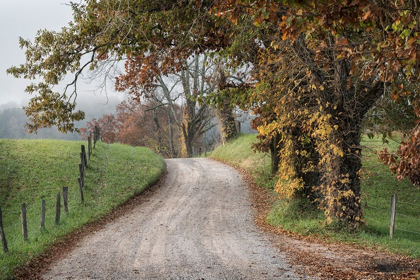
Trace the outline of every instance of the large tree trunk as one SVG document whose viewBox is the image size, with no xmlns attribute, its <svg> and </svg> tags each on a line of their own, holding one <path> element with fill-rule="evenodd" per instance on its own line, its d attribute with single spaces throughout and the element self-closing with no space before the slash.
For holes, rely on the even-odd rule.
<svg viewBox="0 0 420 280">
<path fill-rule="evenodd" d="M 168 112 L 168 116 L 169 132 L 169 139 L 170 143 L 171 157 L 174 158 L 178 157 L 177 153 L 175 149 L 174 144 L 173 122 L 171 114 L 171 112 Z"/>
<path fill-rule="evenodd" d="M 360 171 L 361 167 L 361 149 L 360 145 L 361 133 L 361 123 L 365 115 L 383 93 L 383 83 L 373 77 L 369 80 L 363 80 L 359 76 L 352 74 L 350 61 L 343 59 L 337 59 L 336 38 L 332 35 L 324 41 L 331 47 L 323 55 L 324 60 L 314 61 L 315 53 L 307 47 L 304 36 L 300 35 L 293 44 L 294 49 L 303 63 L 310 70 L 312 82 L 319 85 L 317 102 L 321 105 L 319 111 L 320 121 L 318 129 L 319 135 L 315 137 L 316 150 L 319 151 L 319 171 L 322 172 L 321 183 L 318 189 L 322 195 L 321 202 L 329 221 L 336 221 L 348 225 L 358 226 L 363 220 L 361 201 Z"/>
<path fill-rule="evenodd" d="M 297 158 L 296 165 L 297 163 L 298 176 L 301 177 L 304 183 L 303 188 L 298 191 L 296 195 L 303 198 L 309 198 L 312 202 L 316 202 L 320 198 L 320 194 L 317 189 L 321 183 L 321 172 L 316 169 L 309 169 L 308 171 L 308 166 L 316 166 L 319 164 L 320 156 L 316 149 L 315 139 L 310 138 L 303 142 L 298 140 L 299 138 L 299 131 L 300 127 L 296 127 L 294 133 L 294 135 L 298 145 L 297 149 L 300 151 L 304 151 L 307 153 L 303 156 L 301 152 L 298 156 L 297 154 Z"/>
<path fill-rule="evenodd" d="M 188 133 L 188 126 L 184 124 L 182 126 L 182 149 L 181 151 L 182 157 L 187 158 L 192 157 L 193 155 L 193 140 L 192 135 Z"/>
<path fill-rule="evenodd" d="M 217 106 L 216 111 L 216 116 L 218 120 L 219 128 L 220 133 L 222 142 L 223 145 L 231 139 L 235 138 L 238 134 L 236 127 L 236 122 L 231 105 L 230 99 L 228 95 L 226 94 L 223 99 L 223 102 Z M 227 80 L 222 68 L 219 69 L 219 74 L 218 89 L 223 90 L 229 87 Z"/>
<path fill-rule="evenodd" d="M 279 168 L 280 159 L 279 152 L 279 145 L 278 147 L 280 140 L 280 134 L 277 133 L 271 140 L 270 146 L 271 166 L 271 175 L 273 178 L 276 174 Z"/>
<path fill-rule="evenodd" d="M 362 166 L 361 159 L 361 147 L 360 145 L 362 129 L 361 124 L 365 115 L 374 105 L 383 92 L 383 83 L 379 81 L 375 82 L 367 83 L 361 88 L 347 87 L 347 78 L 350 77 L 350 68 L 344 60 L 337 63 L 338 65 L 337 76 L 341 83 L 340 96 L 340 100 L 335 104 L 340 104 L 336 110 L 329 109 L 332 119 L 332 126 L 338 127 L 333 133 L 330 141 L 339 147 L 342 152 L 341 156 L 333 151 L 331 163 L 324 173 L 324 189 L 326 212 L 330 220 L 337 220 L 348 225 L 352 225 L 356 226 L 363 222 L 363 215 L 361 203 L 361 188 L 360 171 Z M 332 92 L 330 96 L 334 96 Z"/>
<path fill-rule="evenodd" d="M 193 150 L 192 146 L 195 139 L 196 134 L 196 130 L 194 127 L 194 122 L 196 117 L 195 114 L 195 110 L 196 102 L 191 100 L 187 98 L 183 110 L 182 133 L 182 157 L 193 157 Z"/>
<path fill-rule="evenodd" d="M 206 92 L 205 88 L 206 80 L 205 76 L 206 70 L 206 58 L 205 56 L 200 67 L 199 57 L 195 56 L 193 63 L 188 70 L 181 71 L 181 80 L 186 100 L 183 109 L 183 119 L 181 124 L 182 134 L 182 157 L 189 157 L 193 156 L 193 145 L 207 130 L 207 126 L 210 121 L 209 107 L 205 104 L 199 105 L 197 101 L 198 97 Z"/>
<path fill-rule="evenodd" d="M 361 192 L 360 177 L 359 173 L 362 166 L 361 161 L 361 151 L 360 142 L 361 136 L 360 123 L 361 119 L 346 122 L 347 129 L 338 131 L 336 141 L 341 144 L 341 148 L 344 152 L 344 156 L 335 155 L 332 162 L 335 166 L 334 171 L 329 173 L 324 174 L 325 185 L 323 193 L 327 216 L 332 220 L 337 220 L 349 225 L 358 224 L 363 221 L 363 214 L 361 206 Z"/>
<path fill-rule="evenodd" d="M 234 115 L 231 108 L 229 99 L 225 98 L 223 102 L 216 110 L 216 114 L 218 121 L 221 138 L 223 145 L 228 141 L 231 139 L 235 138 L 238 134 L 236 127 L 236 123 Z"/>
<path fill-rule="evenodd" d="M 161 135 L 161 127 L 157 114 L 157 109 L 154 109 L 153 112 L 153 119 L 156 126 L 156 127 L 158 150 L 157 152 L 161 154 L 163 154 L 165 149 L 163 141 Z"/>
</svg>

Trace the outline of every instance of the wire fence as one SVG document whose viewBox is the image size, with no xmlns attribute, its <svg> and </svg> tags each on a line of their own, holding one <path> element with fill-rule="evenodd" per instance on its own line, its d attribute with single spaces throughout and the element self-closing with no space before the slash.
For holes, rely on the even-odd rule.
<svg viewBox="0 0 420 280">
<path fill-rule="evenodd" d="M 403 201 L 399 201 L 397 195 L 391 195 L 391 202 L 390 206 L 378 207 L 372 205 L 368 205 L 368 207 L 376 210 L 379 212 L 386 212 L 390 213 L 390 218 L 389 222 L 390 228 L 390 237 L 393 238 L 396 232 L 396 231 L 405 232 L 413 234 L 420 235 L 420 216 L 414 215 L 406 212 L 413 212 L 420 213 L 420 203 L 416 204 L 411 202 Z M 376 201 L 380 201 L 389 200 L 382 197 L 370 197 L 370 199 L 375 199 Z M 409 228 L 413 223 L 415 225 L 415 229 Z"/>
<path fill-rule="evenodd" d="M 79 176 L 78 180 L 79 186 L 80 202 L 84 204 L 84 196 L 83 192 L 86 173 L 86 170 L 88 166 L 88 161 L 93 153 L 93 150 L 96 146 L 97 141 L 100 139 L 100 132 L 98 127 L 95 127 L 94 132 L 89 135 L 88 139 L 87 152 L 85 145 L 81 145 L 80 162 L 78 169 L 79 169 Z M 62 210 L 62 206 L 64 206 L 64 212 L 68 212 L 68 187 L 63 187 L 61 192 L 57 193 L 55 204 L 55 224 L 59 225 Z M 8 210 L 7 215 L 20 215 L 22 223 L 22 233 L 24 241 L 28 241 L 27 221 L 26 214 L 27 210 L 26 203 L 22 203 L 20 211 L 18 210 Z M 2 210 L 0 207 L 0 237 L 4 254 L 7 253 L 9 250 L 3 223 L 4 223 Z M 45 200 L 42 200 L 41 221 L 40 223 L 42 231 L 45 227 L 45 222 L 46 204 Z M 45 188 L 40 187 L 31 188 L 31 191 L 42 190 Z M 64 200 L 62 205 L 61 198 Z"/>
<path fill-rule="evenodd" d="M 404 229 L 398 228 L 400 227 L 395 227 L 395 229 L 397 229 L 401 231 L 415 234 L 419 234 L 420 236 L 420 232 L 412 231 Z"/>
<path fill-rule="evenodd" d="M 398 202 L 400 203 L 413 206 L 419 207 L 420 205 L 420 203 L 418 204 L 411 203 L 400 201 Z"/>
<path fill-rule="evenodd" d="M 374 209 L 381 211 L 384 211 L 388 209 L 386 209 L 377 207 L 369 205 L 368 207 Z"/>
</svg>

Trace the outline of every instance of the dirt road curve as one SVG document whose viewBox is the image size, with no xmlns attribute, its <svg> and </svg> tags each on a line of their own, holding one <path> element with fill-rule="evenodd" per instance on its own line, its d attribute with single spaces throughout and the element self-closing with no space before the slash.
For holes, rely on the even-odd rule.
<svg viewBox="0 0 420 280">
<path fill-rule="evenodd" d="M 245 182 L 233 168 L 208 159 L 175 159 L 167 161 L 168 173 L 166 181 L 151 198 L 114 222 L 107 225 L 95 234 L 88 236 L 63 258 L 52 265 L 43 276 L 44 279 L 260 279 L 292 279 L 296 277 L 292 268 L 287 262 L 283 253 L 274 247 L 265 233 L 255 227 L 251 210 L 251 202 Z"/>
</svg>

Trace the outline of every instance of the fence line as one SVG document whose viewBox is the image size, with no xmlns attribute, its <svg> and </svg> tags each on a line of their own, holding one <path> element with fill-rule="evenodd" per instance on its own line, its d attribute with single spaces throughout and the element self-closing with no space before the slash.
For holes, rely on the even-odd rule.
<svg viewBox="0 0 420 280">
<path fill-rule="evenodd" d="M 400 213 L 396 213 L 397 215 L 406 217 L 411 218 L 416 220 L 420 220 L 419 218 L 415 218 L 414 216 L 402 214 Z"/>
<path fill-rule="evenodd" d="M 375 206 L 369 205 L 368 204 L 367 208 L 370 208 L 382 211 L 388 211 L 388 209 L 386 208 L 380 208 Z M 415 219 L 420 219 L 418 218 L 413 217 L 415 216 L 406 215 L 399 213 L 396 214 L 399 215 L 412 218 Z M 418 206 L 420 205 L 410 204 L 414 206 Z M 398 204 L 403 203 L 400 201 L 398 201 Z"/>
<path fill-rule="evenodd" d="M 420 202 L 419 204 L 410 203 L 402 201 L 398 202 L 400 203 L 410 205 L 419 207 L 420 206 Z"/>
<path fill-rule="evenodd" d="M 97 142 L 100 138 L 100 132 L 98 127 L 95 127 L 93 138 L 91 132 L 88 139 L 88 150 L 86 154 L 86 150 L 85 145 L 81 145 L 80 161 L 79 168 L 79 174 L 78 183 L 81 203 L 83 204 L 84 200 L 83 189 L 85 185 L 84 179 L 85 179 L 86 170 L 88 166 L 88 157 L 89 161 Z M 55 224 L 59 225 L 60 220 L 61 216 L 61 195 L 63 195 L 64 210 L 67 214 L 69 212 L 68 205 L 68 187 L 63 187 L 61 192 L 58 193 L 56 197 L 55 210 Z M 8 214 L 21 214 L 22 228 L 22 233 L 24 241 L 28 241 L 28 235 L 26 214 L 27 210 L 25 203 L 21 203 L 21 211 L 9 211 Z M 1 206 L 0 208 L 0 237 L 4 254 L 9 252 L 7 241 L 4 230 L 2 212 Z M 40 228 L 42 232 L 45 228 L 45 222 L 46 204 L 45 199 L 42 199 L 41 208 L 41 219 Z M 44 189 L 40 187 L 32 188 L 30 190 Z M 94 144 L 92 148 L 92 140 Z"/>
<path fill-rule="evenodd" d="M 395 228 L 401 231 L 407 232 L 411 233 L 418 234 L 420 235 L 420 232 L 417 232 L 403 229 L 396 227 Z"/>
<path fill-rule="evenodd" d="M 400 214 L 402 213 L 397 213 L 397 205 L 398 197 L 396 194 L 391 196 L 391 208 L 390 227 L 390 237 L 392 240 L 394 233 L 394 229 L 397 229 L 401 231 L 408 232 L 416 234 L 420 234 L 420 232 L 412 231 L 406 229 L 402 229 L 398 227 L 396 227 L 395 222 L 396 215 L 397 215 L 409 218 L 411 219 L 420 220 L 420 219 L 414 217 L 410 215 Z"/>
<path fill-rule="evenodd" d="M 371 208 L 383 211 L 388 210 L 384 208 L 379 208 L 374 206 L 368 205 L 368 208 Z"/>
<path fill-rule="evenodd" d="M 398 212 L 398 209 L 401 209 L 401 207 L 397 207 L 397 205 L 404 204 L 412 206 L 416 206 L 420 206 L 420 204 L 418 205 L 417 204 L 403 201 L 399 201 L 399 199 L 397 203 L 397 195 L 392 195 L 391 200 L 390 222 L 389 227 L 390 225 L 390 238 L 393 238 L 395 231 L 395 229 L 399 231 L 410 232 L 408 233 L 420 234 L 420 232 L 403 229 L 399 227 L 396 226 L 396 216 L 400 216 L 406 218 L 420 221 L 420 219 L 412 215 L 408 215 L 401 213 Z M 370 205 L 367 205 L 367 208 L 371 208 L 382 212 L 387 211 L 389 211 L 390 208 L 382 208 Z M 382 200 L 386 200 L 382 197 L 368 197 L 371 199 Z M 408 208 L 411 209 L 413 208 Z"/>
</svg>

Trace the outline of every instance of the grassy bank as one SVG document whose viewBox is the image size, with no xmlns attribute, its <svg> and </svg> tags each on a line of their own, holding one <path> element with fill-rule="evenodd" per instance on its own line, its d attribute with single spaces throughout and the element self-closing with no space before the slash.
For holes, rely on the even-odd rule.
<svg viewBox="0 0 420 280">
<path fill-rule="evenodd" d="M 97 219 L 123 203 L 133 196 L 139 193 L 159 178 L 165 167 L 164 160 L 146 148 L 136 148 L 119 144 L 107 145 L 100 142 L 94 150 L 86 172 L 84 197 L 86 202 L 81 205 L 78 189 L 78 165 L 80 161 L 80 146 L 83 142 L 44 140 L 0 140 L 0 204 L 3 214 L 3 223 L 10 253 L 4 254 L 0 249 L 0 278 L 5 279 L 11 277 L 13 269 L 25 263 L 32 257 L 43 252 L 47 247 L 60 239 L 64 235 L 89 222 Z M 60 224 L 55 226 L 55 198 L 64 185 L 69 187 L 69 214 L 62 213 Z M 22 238 L 20 211 L 21 203 L 26 203 L 27 207 L 28 232 L 29 240 L 25 243 Z M 42 199 L 46 200 L 46 228 L 42 233 L 40 229 L 41 203 Z"/>
<path fill-rule="evenodd" d="M 325 224 L 323 212 L 318 210 L 306 201 L 298 200 L 277 200 L 267 218 L 268 223 L 299 234 L 317 236 L 326 242 L 345 242 L 403 254 L 420 259 L 420 189 L 413 186 L 407 181 L 397 182 L 387 167 L 380 162 L 375 152 L 385 146 L 380 138 L 370 139 L 365 138 L 362 142 L 363 148 L 363 163 L 362 178 L 363 206 L 366 225 L 358 233 L 350 233 Z M 211 157 L 231 164 L 247 171 L 254 179 L 258 185 L 272 189 L 274 181 L 269 179 L 270 157 L 261 153 L 254 153 L 250 146 L 257 141 L 255 135 L 244 135 L 222 147 L 220 147 L 212 153 Z M 394 240 L 389 238 L 390 200 L 392 194 L 398 194 L 399 201 L 397 206 L 396 229 Z M 391 141 L 386 145 L 390 150 L 397 149 L 398 143 Z"/>
</svg>

